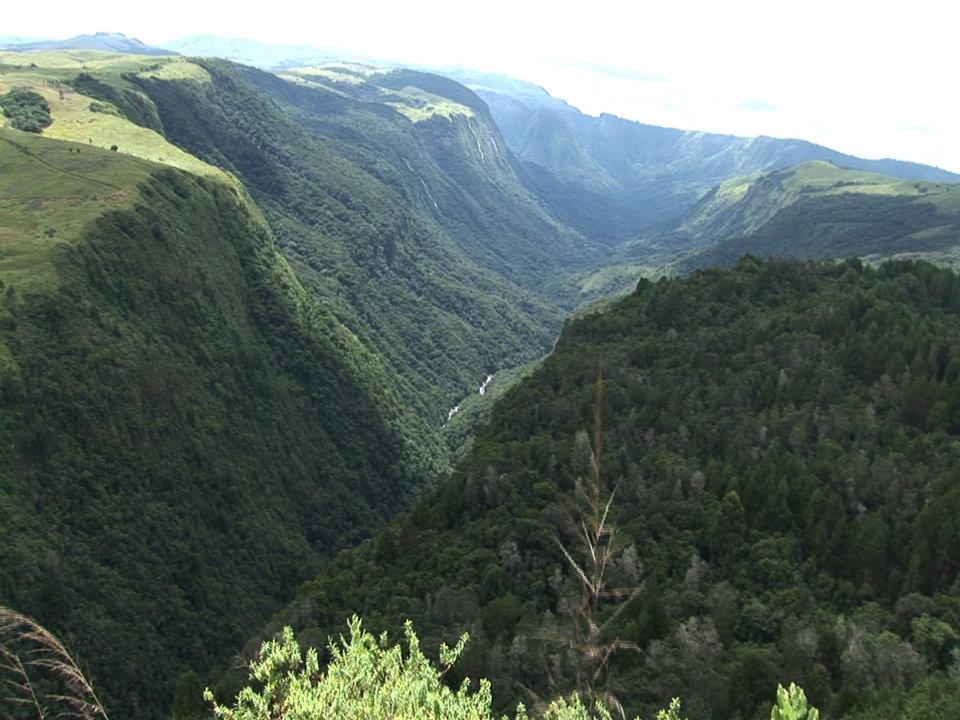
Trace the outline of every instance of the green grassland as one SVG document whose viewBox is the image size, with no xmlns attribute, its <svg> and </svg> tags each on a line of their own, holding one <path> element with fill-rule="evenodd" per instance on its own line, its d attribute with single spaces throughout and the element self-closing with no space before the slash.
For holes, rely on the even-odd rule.
<svg viewBox="0 0 960 720">
<path fill-rule="evenodd" d="M 109 210 L 129 207 L 138 196 L 137 184 L 145 180 L 156 167 L 133 158 L 76 144 L 46 141 L 31 134 L 0 127 L 0 280 L 7 286 L 33 285 L 37 287 L 57 282 L 52 264 L 61 245 L 74 242 L 90 222 Z"/>
<path fill-rule="evenodd" d="M 149 99 L 130 82 L 131 77 L 210 83 L 210 77 L 200 66 L 178 57 L 150 57 L 83 51 L 30 53 L 0 53 L 0 94 L 18 86 L 29 88 L 41 94 L 50 104 L 53 124 L 43 132 L 45 136 L 102 148 L 117 146 L 118 152 L 186 170 L 195 174 L 227 177 L 221 170 L 201 161 L 167 141 L 157 128 L 145 127 L 129 120 L 115 103 L 138 102 L 155 115 Z M 73 85 L 80 73 L 94 76 L 104 95 L 96 98 L 78 91 Z"/>
<path fill-rule="evenodd" d="M 596 299 L 618 295 L 630 292 L 634 289 L 638 280 L 643 277 L 656 277 L 660 271 L 655 265 L 639 263 L 624 263 L 604 266 L 594 271 L 572 276 L 571 281 L 575 282 L 583 302 L 591 302 Z"/>
<path fill-rule="evenodd" d="M 729 179 L 720 184 L 703 199 L 698 204 L 694 212 L 690 213 L 682 224 L 683 229 L 694 235 L 701 235 L 708 229 L 718 216 L 722 216 L 733 206 L 743 200 L 749 190 L 760 174 L 753 174 Z"/>
<path fill-rule="evenodd" d="M 378 79 L 387 78 L 395 72 L 388 68 L 376 68 L 359 65 L 345 65 L 340 62 L 321 65 L 287 69 L 278 75 L 285 79 L 340 94 L 358 96 L 369 102 L 377 102 L 393 108 L 413 122 L 421 122 L 437 117 L 449 119 L 454 116 L 473 117 L 475 113 L 470 107 L 411 84 L 396 88 L 390 88 L 378 85 Z"/>
<path fill-rule="evenodd" d="M 873 173 L 840 168 L 826 161 L 811 161 L 784 170 L 766 174 L 733 178 L 722 183 L 704 198 L 687 216 L 681 225 L 681 229 L 699 237 L 709 236 L 711 242 L 735 235 L 748 235 L 754 233 L 780 210 L 803 199 L 820 198 L 848 194 L 895 197 L 921 197 L 932 202 L 945 201 L 948 206 L 954 206 L 954 185 L 925 181 L 910 181 Z"/>
<path fill-rule="evenodd" d="M 344 83 L 352 85 L 363 85 L 366 81 L 366 75 L 350 71 L 338 64 L 332 63 L 322 65 L 298 67 L 289 69 L 279 75 L 285 78 L 313 78 L 320 77 L 334 83 Z"/>
<path fill-rule="evenodd" d="M 401 99 L 397 101 L 386 102 L 385 104 L 396 109 L 402 114 L 414 122 L 422 122 L 436 117 L 449 118 L 458 115 L 469 118 L 474 115 L 473 110 L 461 104 L 453 102 L 430 93 L 422 91 L 414 87 L 407 87 L 396 93 Z"/>
</svg>

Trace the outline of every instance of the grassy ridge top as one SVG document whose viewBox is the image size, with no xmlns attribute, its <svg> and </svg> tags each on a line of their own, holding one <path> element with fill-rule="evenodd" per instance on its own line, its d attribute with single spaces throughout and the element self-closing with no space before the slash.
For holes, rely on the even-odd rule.
<svg viewBox="0 0 960 720">
<path fill-rule="evenodd" d="M 0 128 L 0 279 L 7 285 L 33 284 L 37 285 L 56 282 L 51 263 L 57 248 L 78 238 L 87 224 L 108 210 L 128 207 L 138 195 L 136 185 L 147 178 L 158 166 L 132 157 L 71 143 L 55 142 L 11 129 Z"/>
<path fill-rule="evenodd" d="M 44 136 L 108 149 L 116 145 L 119 152 L 202 175 L 214 176 L 233 183 L 226 173 L 182 150 L 165 139 L 152 103 L 129 79 L 138 78 L 190 81 L 202 83 L 210 83 L 210 76 L 201 66 L 179 57 L 150 57 L 89 51 L 59 51 L 31 53 L 0 53 L 0 94 L 15 88 L 28 88 L 41 94 L 50 106 L 53 124 L 44 131 Z"/>
<path fill-rule="evenodd" d="M 346 63 L 332 62 L 318 65 L 288 69 L 279 76 L 293 82 L 368 101 L 380 102 L 396 110 L 413 122 L 422 122 L 437 117 L 449 119 L 455 116 L 470 118 L 477 113 L 466 104 L 428 90 L 413 83 L 393 82 L 394 78 L 404 76 L 403 71 Z"/>
<path fill-rule="evenodd" d="M 787 169 L 765 174 L 755 174 L 733 178 L 723 182 L 703 199 L 687 216 L 681 224 L 681 229 L 697 236 L 710 235 L 714 241 L 737 234 L 752 234 L 782 209 L 802 199 L 819 198 L 853 193 L 876 196 L 917 198 L 921 197 L 945 208 L 957 207 L 958 186 L 938 182 L 905 180 L 875 173 L 842 168 L 825 161 L 810 161 Z"/>
</svg>

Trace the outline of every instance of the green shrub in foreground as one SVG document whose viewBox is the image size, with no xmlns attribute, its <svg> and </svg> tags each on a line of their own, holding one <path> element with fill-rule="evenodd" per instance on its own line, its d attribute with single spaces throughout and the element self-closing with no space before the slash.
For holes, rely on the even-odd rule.
<svg viewBox="0 0 960 720">
<path fill-rule="evenodd" d="M 388 646 L 386 633 L 378 639 L 364 630 L 360 619 L 355 616 L 349 621 L 349 636 L 331 644 L 332 661 L 322 673 L 316 649 L 308 648 L 305 658 L 291 628 L 285 628 L 282 637 L 264 643 L 256 660 L 251 663 L 251 678 L 259 689 L 248 686 L 241 691 L 232 707 L 217 704 L 209 690 L 204 693 L 218 720 L 316 720 L 320 718 L 343 720 L 359 719 L 370 720 L 493 720 L 490 683 L 483 678 L 475 692 L 471 692 L 468 678 L 455 691 L 443 684 L 443 675 L 456 663 L 469 639 L 465 633 L 453 649 L 443 644 L 440 649 L 441 670 L 437 670 L 423 653 L 410 621 L 405 624 L 407 653 L 398 645 Z M 584 706 L 578 695 L 553 701 L 539 716 L 543 720 L 613 720 L 610 711 L 598 704 L 593 710 Z M 789 691 L 778 687 L 777 703 L 772 712 L 772 720 L 818 720 L 818 710 L 808 707 L 802 690 L 791 684 Z M 681 720 L 679 699 L 674 699 L 669 708 L 658 713 L 657 720 Z M 517 710 L 514 720 L 530 720 L 522 704 Z"/>
</svg>

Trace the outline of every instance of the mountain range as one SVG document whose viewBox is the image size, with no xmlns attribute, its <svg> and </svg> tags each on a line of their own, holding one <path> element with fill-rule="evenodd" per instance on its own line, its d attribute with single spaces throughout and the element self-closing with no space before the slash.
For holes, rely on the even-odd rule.
<svg viewBox="0 0 960 720">
<path fill-rule="evenodd" d="M 122 33 L 110 32 L 97 32 L 93 34 L 80 35 L 64 40 L 29 40 L 14 37 L 0 38 L 0 49 L 22 52 L 50 51 L 63 50 L 86 50 L 158 56 L 178 54 L 171 50 L 147 45 L 139 40 L 127 36 Z"/>
<path fill-rule="evenodd" d="M 818 160 L 770 173 L 725 181 L 700 201 L 683 220 L 678 232 L 689 237 L 681 242 L 710 244 L 680 263 L 683 268 L 731 265 L 744 254 L 821 259 L 854 256 L 876 259 L 889 256 L 931 259 L 955 264 L 960 237 L 960 186 L 938 182 L 898 180 L 887 176 L 845 169 Z"/>
<path fill-rule="evenodd" d="M 714 186 L 731 177 L 779 169 L 814 160 L 824 160 L 842 167 L 891 175 L 905 179 L 960 183 L 959 175 L 935 168 L 896 160 L 864 160 L 804 141 L 763 137 L 750 138 L 656 127 L 606 114 L 588 116 L 537 86 L 501 76 L 456 70 L 448 73 L 482 96 L 511 148 L 525 162 L 534 183 L 551 202 L 550 207 L 564 221 L 591 236 L 612 243 L 626 240 L 666 221 L 675 220 Z"/>
<path fill-rule="evenodd" d="M 832 716 L 861 719 L 945 687 L 957 643 L 955 437 L 959 433 L 957 275 L 916 259 L 955 266 L 960 242 L 960 177 L 929 166 L 854 158 L 802 141 L 693 133 L 582 113 L 527 82 L 452 69 L 442 74 L 206 37 L 170 46 L 192 55 L 243 53 L 274 72 L 220 58 L 158 54 L 126 37 L 124 54 L 72 47 L 0 53 L 0 109 L 42 118 L 35 133 L 0 126 L 0 604 L 19 607 L 69 639 L 118 717 L 165 718 L 173 700 L 202 714 L 197 683 L 213 685 L 224 701 L 243 679 L 226 669 L 231 654 L 288 624 L 318 648 L 355 611 L 376 629 L 396 631 L 412 617 L 430 650 L 468 628 L 474 637 L 455 678 L 491 676 L 497 705 L 570 691 L 584 658 L 534 639 L 567 637 L 578 577 L 556 542 L 572 546 L 578 488 L 602 465 L 602 491 L 613 493 L 623 545 L 611 581 L 646 588 L 609 627 L 644 653 L 616 657 L 609 681 L 631 710 L 648 712 L 679 692 L 696 718 L 756 717 L 778 681 L 798 680 Z"/>
</svg>

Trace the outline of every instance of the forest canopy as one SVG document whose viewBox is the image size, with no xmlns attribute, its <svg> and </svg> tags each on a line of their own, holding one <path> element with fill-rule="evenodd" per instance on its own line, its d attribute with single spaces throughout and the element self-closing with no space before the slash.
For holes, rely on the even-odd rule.
<svg viewBox="0 0 960 720">
<path fill-rule="evenodd" d="M 505 711 L 534 692 L 543 698 L 564 695 L 576 686 L 576 661 L 566 645 L 543 640 L 572 633 L 580 582 L 558 546 L 576 538 L 569 509 L 577 486 L 588 476 L 597 446 L 605 488 L 618 488 L 612 510 L 623 545 L 608 577 L 612 587 L 643 584 L 643 591 L 607 627 L 607 635 L 640 648 L 613 656 L 608 685 L 630 713 L 648 716 L 680 694 L 692 718 L 769 717 L 768 699 L 778 685 L 796 681 L 830 717 L 911 716 L 907 708 L 934 702 L 956 707 L 960 610 L 958 527 L 960 452 L 960 278 L 923 262 L 890 264 L 767 262 L 745 257 L 735 268 L 640 284 L 633 295 L 597 313 L 569 321 L 554 353 L 501 400 L 452 479 L 363 546 L 344 552 L 277 620 L 294 625 L 305 642 L 320 647 L 346 611 L 362 613 L 373 630 L 396 629 L 412 617 L 430 649 L 468 630 L 474 638 L 454 676 L 491 677 L 494 707 Z M 602 444 L 591 440 L 598 367 L 603 369 Z"/>
</svg>

